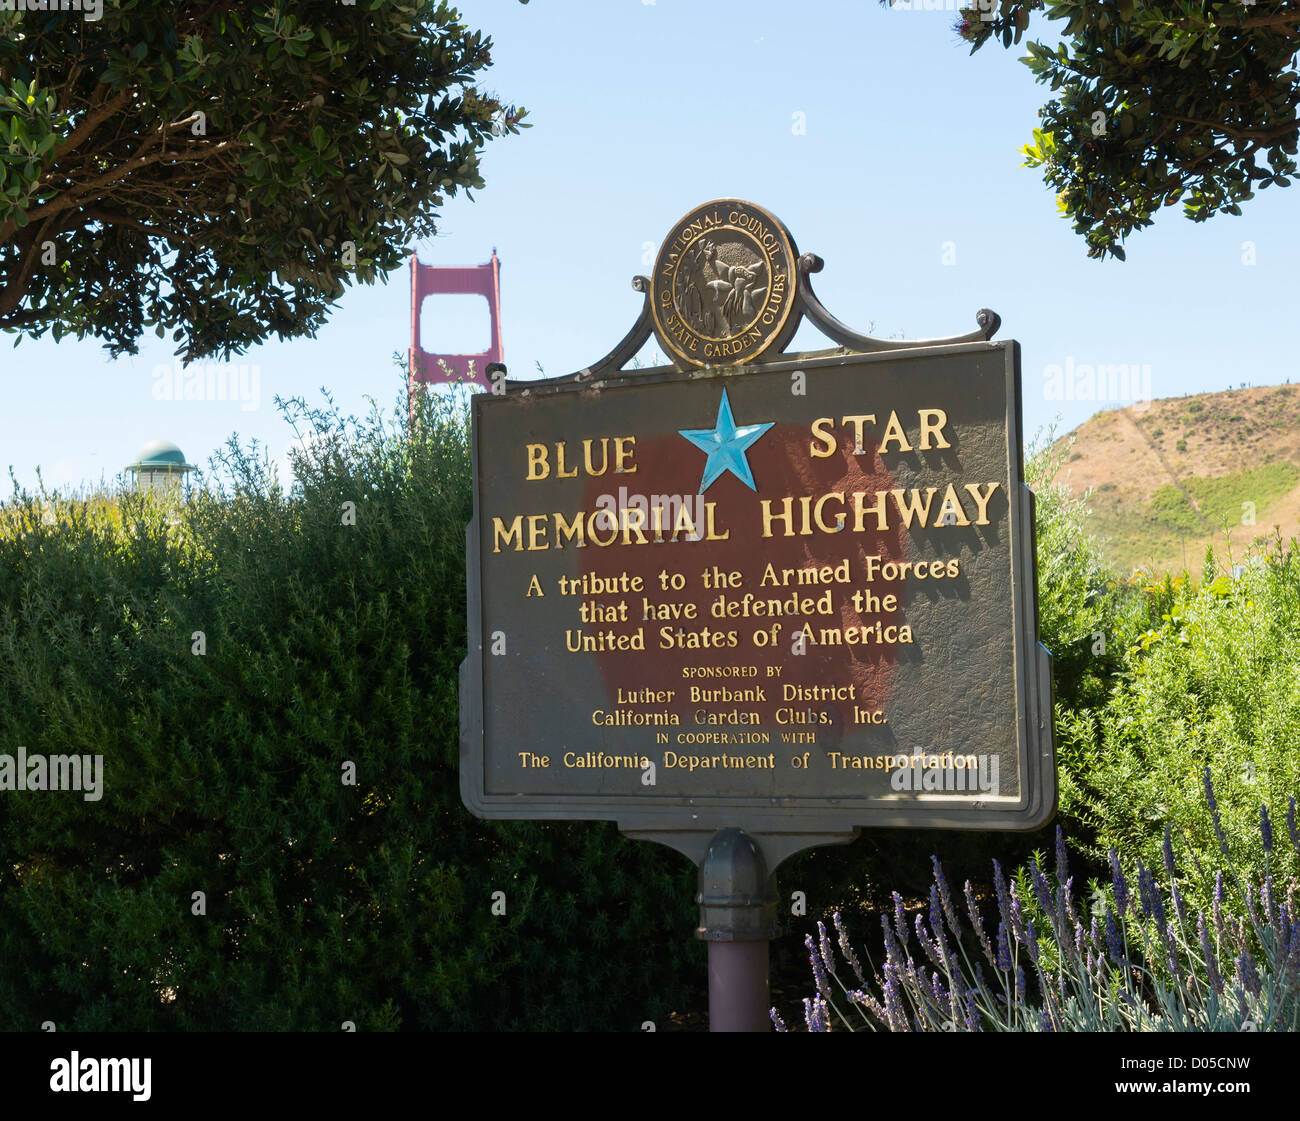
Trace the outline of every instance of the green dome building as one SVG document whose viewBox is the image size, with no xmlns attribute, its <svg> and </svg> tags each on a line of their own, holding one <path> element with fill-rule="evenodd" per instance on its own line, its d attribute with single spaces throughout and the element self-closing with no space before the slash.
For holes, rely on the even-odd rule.
<svg viewBox="0 0 1300 1121">
<path fill-rule="evenodd" d="M 134 473 L 136 485 L 158 492 L 162 492 L 181 489 L 186 475 L 196 468 L 187 462 L 181 449 L 173 443 L 163 440 L 154 440 L 140 448 L 136 461 L 127 465 L 123 470 Z"/>
</svg>

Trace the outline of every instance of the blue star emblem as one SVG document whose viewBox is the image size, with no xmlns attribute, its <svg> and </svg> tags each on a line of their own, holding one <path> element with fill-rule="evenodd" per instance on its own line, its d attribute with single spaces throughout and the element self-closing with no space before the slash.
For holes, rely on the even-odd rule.
<svg viewBox="0 0 1300 1121">
<path fill-rule="evenodd" d="M 702 495 L 714 481 L 726 471 L 730 471 L 752 490 L 757 490 L 745 453 L 775 422 L 770 422 L 736 427 L 726 391 L 724 387 L 715 428 L 707 430 L 679 430 L 679 434 L 708 454 L 699 490 Z"/>
</svg>

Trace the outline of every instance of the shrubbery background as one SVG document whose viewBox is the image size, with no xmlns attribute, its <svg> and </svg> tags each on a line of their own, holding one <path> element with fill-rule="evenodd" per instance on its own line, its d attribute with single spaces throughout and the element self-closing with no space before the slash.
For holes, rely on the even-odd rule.
<svg viewBox="0 0 1300 1121">
<path fill-rule="evenodd" d="M 29 1031 L 50 1020 L 61 1030 L 336 1029 L 578 1029 L 637 1030 L 704 991 L 704 946 L 693 939 L 695 869 L 670 850 L 624 840 L 611 824 L 480 823 L 460 805 L 456 674 L 465 649 L 464 528 L 471 514 L 467 416 L 462 399 L 421 399 L 416 422 L 348 418 L 295 401 L 281 406 L 306 441 L 292 492 L 283 491 L 256 450 L 229 444 L 208 483 L 175 509 L 138 494 L 77 500 L 18 491 L 0 513 L 0 750 L 104 755 L 106 796 L 96 804 L 58 793 L 0 797 L 0 1022 Z M 1083 503 L 1051 484 L 1057 462 L 1040 450 L 1026 469 L 1037 496 L 1041 637 L 1054 656 L 1062 825 L 1094 862 L 1075 876 L 1103 876 L 1108 847 L 1156 867 L 1165 826 L 1211 863 L 1219 846 L 1204 811 L 1202 769 L 1211 766 L 1227 833 L 1255 874 L 1260 869 L 1259 802 L 1281 823 L 1300 776 L 1294 745 L 1300 728 L 1300 559 L 1278 539 L 1235 578 L 1208 557 L 1199 585 L 1119 581 L 1102 567 L 1087 539 Z M 925 895 L 936 853 L 954 881 L 986 879 L 990 856 L 1012 865 L 1051 845 L 1050 835 L 873 832 L 851 845 L 813 850 L 780 869 L 781 892 L 805 891 L 809 910 L 774 947 L 774 967 L 803 956 L 803 935 L 827 908 L 884 903 L 891 891 Z M 506 892 L 507 916 L 490 914 L 491 892 Z M 207 916 L 191 914 L 192 892 L 206 892 Z M 357 786 L 340 783 L 343 761 L 356 763 Z M 193 632 L 205 633 L 206 654 L 192 654 Z M 345 502 L 355 503 L 355 525 L 344 525 Z"/>
<path fill-rule="evenodd" d="M 298 466 L 301 489 L 286 496 L 257 457 L 232 445 L 222 456 L 218 491 L 196 492 L 176 517 L 139 495 L 89 507 L 19 495 L 0 538 L 0 736 L 5 751 L 103 753 L 106 796 L 93 804 L 72 793 L 0 797 L 0 1015 L 5 1027 L 35 1029 L 48 1019 L 61 1030 L 284 1029 L 413 1029 L 594 1028 L 638 1030 L 703 980 L 703 947 L 694 942 L 693 870 L 670 850 L 623 840 L 612 825 L 484 824 L 461 807 L 458 780 L 457 672 L 465 646 L 464 531 L 471 512 L 466 418 L 451 402 L 427 403 L 412 441 L 376 416 L 360 423 L 293 403 L 286 411 L 297 426 L 316 432 Z M 207 893 L 207 917 L 191 915 L 191 892 Z M 506 892 L 507 916 L 490 915 L 491 892 Z M 343 760 L 357 764 L 357 786 L 340 783 Z M 206 633 L 206 655 L 191 654 L 193 631 Z M 356 526 L 342 525 L 346 501 L 356 503 Z"/>
</svg>

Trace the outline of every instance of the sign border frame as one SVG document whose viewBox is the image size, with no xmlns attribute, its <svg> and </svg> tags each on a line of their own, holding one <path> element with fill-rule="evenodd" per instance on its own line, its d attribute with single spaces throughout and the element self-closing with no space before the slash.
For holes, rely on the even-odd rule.
<svg viewBox="0 0 1300 1121">
<path fill-rule="evenodd" d="M 473 476 L 473 515 L 466 529 L 467 601 L 467 652 L 459 674 L 460 726 L 459 770 L 462 802 L 474 815 L 486 820 L 613 821 L 627 835 L 668 845 L 701 862 L 710 838 L 720 829 L 739 826 L 762 844 L 771 868 L 793 853 L 819 844 L 851 842 L 863 828 L 954 829 L 976 831 L 1033 831 L 1052 821 L 1058 804 L 1053 719 L 1052 656 L 1039 640 L 1034 495 L 1024 481 L 1020 348 L 1015 340 L 895 349 L 877 354 L 846 353 L 843 349 L 791 355 L 759 364 L 685 372 L 674 366 L 632 371 L 581 384 L 568 377 L 508 385 L 504 394 L 481 393 L 472 398 L 471 457 Z M 942 810 L 931 804 L 867 809 L 857 806 L 772 805 L 777 799 L 718 800 L 727 796 L 663 797 L 659 805 L 628 795 L 487 794 L 485 788 L 484 667 L 480 534 L 479 417 L 491 399 L 566 392 L 581 393 L 630 385 L 745 376 L 746 372 L 765 373 L 832 368 L 849 362 L 866 365 L 1000 351 L 1005 360 L 1007 458 L 1018 492 L 1009 505 L 1009 516 L 1018 756 L 1022 792 L 1018 805 L 983 809 L 978 799 Z"/>
</svg>

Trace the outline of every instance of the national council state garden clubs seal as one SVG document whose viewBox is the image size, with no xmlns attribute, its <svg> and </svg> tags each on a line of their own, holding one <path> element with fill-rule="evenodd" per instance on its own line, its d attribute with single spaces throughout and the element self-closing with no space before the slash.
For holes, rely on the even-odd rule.
<svg viewBox="0 0 1300 1121">
<path fill-rule="evenodd" d="M 679 366 L 738 365 L 751 362 L 770 349 L 779 352 L 794 333 L 799 317 L 794 311 L 796 251 L 791 235 L 779 220 L 762 208 L 737 199 L 719 199 L 696 208 L 677 223 L 659 251 L 651 281 L 652 318 L 657 337 Z"/>
</svg>

